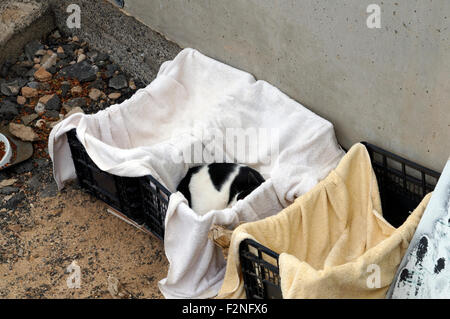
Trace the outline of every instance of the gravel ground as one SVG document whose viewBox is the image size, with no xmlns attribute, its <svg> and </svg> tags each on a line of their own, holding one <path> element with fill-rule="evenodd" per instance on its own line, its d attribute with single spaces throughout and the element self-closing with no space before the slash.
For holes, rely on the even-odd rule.
<svg viewBox="0 0 450 319">
<path fill-rule="evenodd" d="M 3 125 L 18 124 L 20 129 L 32 128 L 25 138 L 33 139 L 34 154 L 32 158 L 20 164 L 0 171 L 0 298 L 162 298 L 156 283 L 166 275 L 168 265 L 161 241 L 138 230 L 108 213 L 104 203 L 83 192 L 74 181 L 58 192 L 52 176 L 52 167 L 47 148 L 47 139 L 52 127 L 69 113 L 77 112 L 94 113 L 111 105 L 123 101 L 144 85 L 130 78 L 120 67 L 110 61 L 108 55 L 89 48 L 89 44 L 77 38 L 66 37 L 56 30 L 44 41 L 35 40 L 29 43 L 19 58 L 5 62 L 0 68 L 0 120 Z M 69 288 L 66 281 L 71 275 L 66 268 L 74 261 L 81 267 L 81 288 Z"/>
</svg>

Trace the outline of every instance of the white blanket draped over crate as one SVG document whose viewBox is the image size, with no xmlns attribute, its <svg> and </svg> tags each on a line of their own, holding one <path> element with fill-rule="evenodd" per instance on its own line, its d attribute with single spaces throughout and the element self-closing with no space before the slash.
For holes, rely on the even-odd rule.
<svg viewBox="0 0 450 319">
<path fill-rule="evenodd" d="M 205 56 L 193 49 L 184 49 L 173 60 L 163 63 L 155 80 L 146 87 L 139 90 L 129 99 L 92 115 L 74 114 L 55 126 L 49 137 L 49 152 L 53 162 L 54 177 L 60 189 L 65 181 L 77 177 L 65 133 L 75 128 L 79 139 L 90 157 L 101 170 L 120 176 L 135 177 L 151 174 L 173 193 L 190 167 L 199 164 L 180 159 L 193 144 L 194 154 L 215 155 L 218 150 L 224 150 L 227 160 L 249 165 L 262 173 L 267 180 L 248 197 L 225 210 L 212 211 L 201 217 L 192 211 L 181 193 L 175 193 L 171 195 L 165 221 L 165 252 L 170 264 L 167 277 L 159 282 L 160 289 L 166 298 L 208 298 L 216 295 L 222 283 L 226 264 L 221 250 L 208 239 L 208 231 L 213 224 L 235 227 L 242 222 L 258 220 L 277 213 L 315 185 L 335 168 L 344 153 L 336 141 L 333 125 L 296 102 L 265 81 L 256 81 L 252 75 Z M 255 150 L 255 141 L 246 149 L 245 156 L 224 147 L 224 143 L 217 136 L 233 129 L 256 129 L 260 142 Z"/>
</svg>

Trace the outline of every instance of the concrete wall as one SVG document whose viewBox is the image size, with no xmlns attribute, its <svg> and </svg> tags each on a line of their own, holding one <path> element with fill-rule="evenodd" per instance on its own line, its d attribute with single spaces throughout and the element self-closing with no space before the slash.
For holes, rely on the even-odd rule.
<svg viewBox="0 0 450 319">
<path fill-rule="evenodd" d="M 307 107 L 334 123 L 339 141 L 346 147 L 361 140 L 369 141 L 434 169 L 441 170 L 450 153 L 450 0 L 368 0 L 165 0 L 125 0 L 125 11 L 183 47 L 193 47 L 212 57 L 246 71 L 276 86 Z M 378 3 L 381 8 L 381 29 L 368 29 L 366 7 L 372 3 Z"/>
</svg>

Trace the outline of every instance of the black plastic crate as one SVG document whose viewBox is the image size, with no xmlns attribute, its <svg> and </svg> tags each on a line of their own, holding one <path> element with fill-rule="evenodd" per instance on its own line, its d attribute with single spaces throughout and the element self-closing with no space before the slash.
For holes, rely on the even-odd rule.
<svg viewBox="0 0 450 319">
<path fill-rule="evenodd" d="M 372 165 L 378 182 L 384 217 L 395 227 L 400 226 L 407 218 L 410 212 L 416 208 L 426 194 L 434 190 L 440 174 L 368 143 L 362 142 L 366 147 L 371 158 Z M 278 258 L 279 254 L 273 251 L 251 239 L 246 239 L 240 243 L 239 251 L 241 266 L 246 294 L 248 299 L 277 299 L 282 298 L 280 283 Z"/>
<path fill-rule="evenodd" d="M 150 175 L 139 177 L 120 177 L 100 170 L 96 164 L 91 160 L 83 146 L 76 136 L 76 130 L 72 129 L 71 131 L 67 132 L 67 136 L 77 176 L 80 186 L 96 197 L 100 199 L 117 211 L 123 214 L 136 223 L 144 226 L 160 239 L 164 239 L 164 221 L 169 199 L 171 193 L 155 179 Z"/>
</svg>

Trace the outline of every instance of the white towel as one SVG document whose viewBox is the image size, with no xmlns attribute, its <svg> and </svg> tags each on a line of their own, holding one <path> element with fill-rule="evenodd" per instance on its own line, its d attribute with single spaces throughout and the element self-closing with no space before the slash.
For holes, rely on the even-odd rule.
<svg viewBox="0 0 450 319">
<path fill-rule="evenodd" d="M 198 148 L 193 154 L 213 155 L 224 148 L 224 143 L 216 136 L 226 136 L 227 129 L 256 130 L 260 143 L 252 143 L 242 155 L 226 148 L 225 155 L 228 160 L 249 165 L 262 173 L 267 181 L 249 196 L 231 208 L 220 211 L 212 211 L 201 217 L 197 215 L 188 207 L 184 198 L 179 192 L 171 196 L 165 222 L 165 252 L 170 264 L 167 277 L 158 284 L 166 298 L 205 298 L 216 296 L 224 277 L 225 263 L 221 252 L 206 238 L 212 223 L 233 227 L 240 222 L 257 220 L 274 214 L 293 202 L 295 198 L 309 190 L 335 167 L 344 154 L 336 140 L 332 124 L 302 106 L 265 81 L 256 81 L 252 75 L 211 59 L 192 49 L 183 49 L 174 60 L 163 63 L 155 80 L 145 88 L 137 91 L 131 98 L 94 115 L 74 114 L 54 127 L 49 137 L 49 152 L 53 161 L 54 177 L 60 189 L 65 181 L 76 177 L 65 133 L 75 127 L 78 137 L 89 155 L 101 170 L 117 175 L 133 177 L 151 174 L 173 193 L 186 171 L 196 163 L 181 161 L 180 155 L 193 145 Z"/>
</svg>

